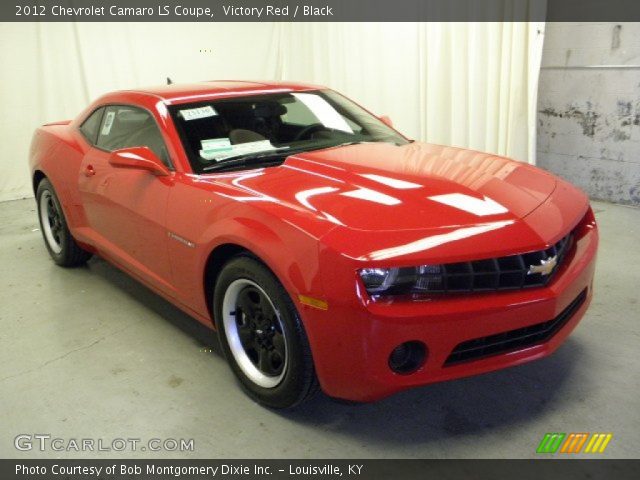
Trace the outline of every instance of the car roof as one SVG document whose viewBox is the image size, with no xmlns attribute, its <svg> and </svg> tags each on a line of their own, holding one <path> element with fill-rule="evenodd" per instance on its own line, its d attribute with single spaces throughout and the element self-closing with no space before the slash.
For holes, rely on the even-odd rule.
<svg viewBox="0 0 640 480">
<path fill-rule="evenodd" d="M 232 97 L 238 95 L 245 95 L 297 91 L 305 91 L 326 88 L 321 86 L 301 83 L 285 82 L 276 82 L 225 80 L 216 80 L 187 84 L 170 84 L 145 88 L 127 90 L 134 93 L 145 94 L 160 98 L 168 104 L 176 104 L 216 98 Z"/>
</svg>

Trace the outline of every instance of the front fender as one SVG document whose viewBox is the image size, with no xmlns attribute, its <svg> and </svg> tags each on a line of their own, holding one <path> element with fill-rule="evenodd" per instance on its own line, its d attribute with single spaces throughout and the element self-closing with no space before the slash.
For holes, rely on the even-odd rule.
<svg viewBox="0 0 640 480">
<path fill-rule="evenodd" d="M 189 305 L 206 318 L 210 317 L 207 302 L 207 295 L 204 280 L 210 255 L 218 247 L 225 245 L 236 245 L 254 254 L 276 275 L 296 304 L 299 294 L 317 297 L 324 296 L 319 270 L 318 238 L 288 219 L 285 206 L 269 209 L 258 207 L 248 202 L 237 201 L 205 188 L 194 188 L 195 185 L 178 181 L 171 194 L 167 212 L 167 227 L 170 240 L 168 244 L 174 283 L 178 288 L 182 302 Z"/>
<path fill-rule="evenodd" d="M 279 219 L 267 218 L 238 217 L 231 219 L 226 219 L 210 227 L 203 236 L 211 239 L 206 245 L 203 253 L 214 251 L 219 246 L 228 244 L 237 245 L 249 251 L 259 258 L 278 278 L 295 301 L 297 294 L 314 295 L 324 295 L 323 287 L 319 277 L 319 267 L 318 242 L 304 232 L 297 229 Z M 219 236 L 220 231 L 229 232 Z"/>
</svg>

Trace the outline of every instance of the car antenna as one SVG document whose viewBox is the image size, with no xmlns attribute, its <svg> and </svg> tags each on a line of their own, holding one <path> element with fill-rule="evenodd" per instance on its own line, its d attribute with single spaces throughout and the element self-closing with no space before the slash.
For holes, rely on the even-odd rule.
<svg viewBox="0 0 640 480">
<path fill-rule="evenodd" d="M 173 84 L 173 82 L 168 76 L 166 79 L 167 85 L 169 85 Z"/>
</svg>

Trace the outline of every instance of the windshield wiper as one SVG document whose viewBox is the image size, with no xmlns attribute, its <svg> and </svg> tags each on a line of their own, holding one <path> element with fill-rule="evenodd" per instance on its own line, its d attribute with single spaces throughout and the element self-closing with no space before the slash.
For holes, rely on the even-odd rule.
<svg viewBox="0 0 640 480">
<path fill-rule="evenodd" d="M 362 140 L 357 140 L 355 141 L 349 141 L 342 143 L 329 147 L 330 148 L 335 148 L 353 145 L 363 144 L 366 143 L 372 143 Z"/>
<path fill-rule="evenodd" d="M 289 147 L 282 147 L 261 153 L 247 153 L 225 158 L 212 165 L 207 166 L 202 169 L 204 172 L 222 170 L 238 166 L 244 166 L 253 163 L 259 163 L 265 159 L 270 157 L 279 156 L 286 150 L 290 150 Z"/>
<path fill-rule="evenodd" d="M 288 156 L 302 152 L 327 148 L 334 148 L 358 144 L 368 143 L 364 141 L 351 141 L 335 145 L 315 146 L 311 148 L 308 147 L 296 149 L 292 149 L 289 147 L 281 147 L 261 153 L 248 153 L 225 158 L 212 165 L 207 166 L 202 169 L 203 172 L 221 171 L 263 163 L 270 163 L 264 161 L 270 158 L 279 157 L 284 153 Z"/>
</svg>

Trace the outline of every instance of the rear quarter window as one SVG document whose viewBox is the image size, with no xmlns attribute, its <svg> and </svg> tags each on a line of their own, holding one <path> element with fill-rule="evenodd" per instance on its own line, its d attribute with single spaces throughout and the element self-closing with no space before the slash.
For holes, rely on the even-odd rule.
<svg viewBox="0 0 640 480">
<path fill-rule="evenodd" d="M 87 141 L 93 145 L 96 145 L 98 133 L 102 118 L 105 109 L 102 107 L 93 112 L 82 124 L 80 127 L 80 130 L 87 140 Z"/>
</svg>

